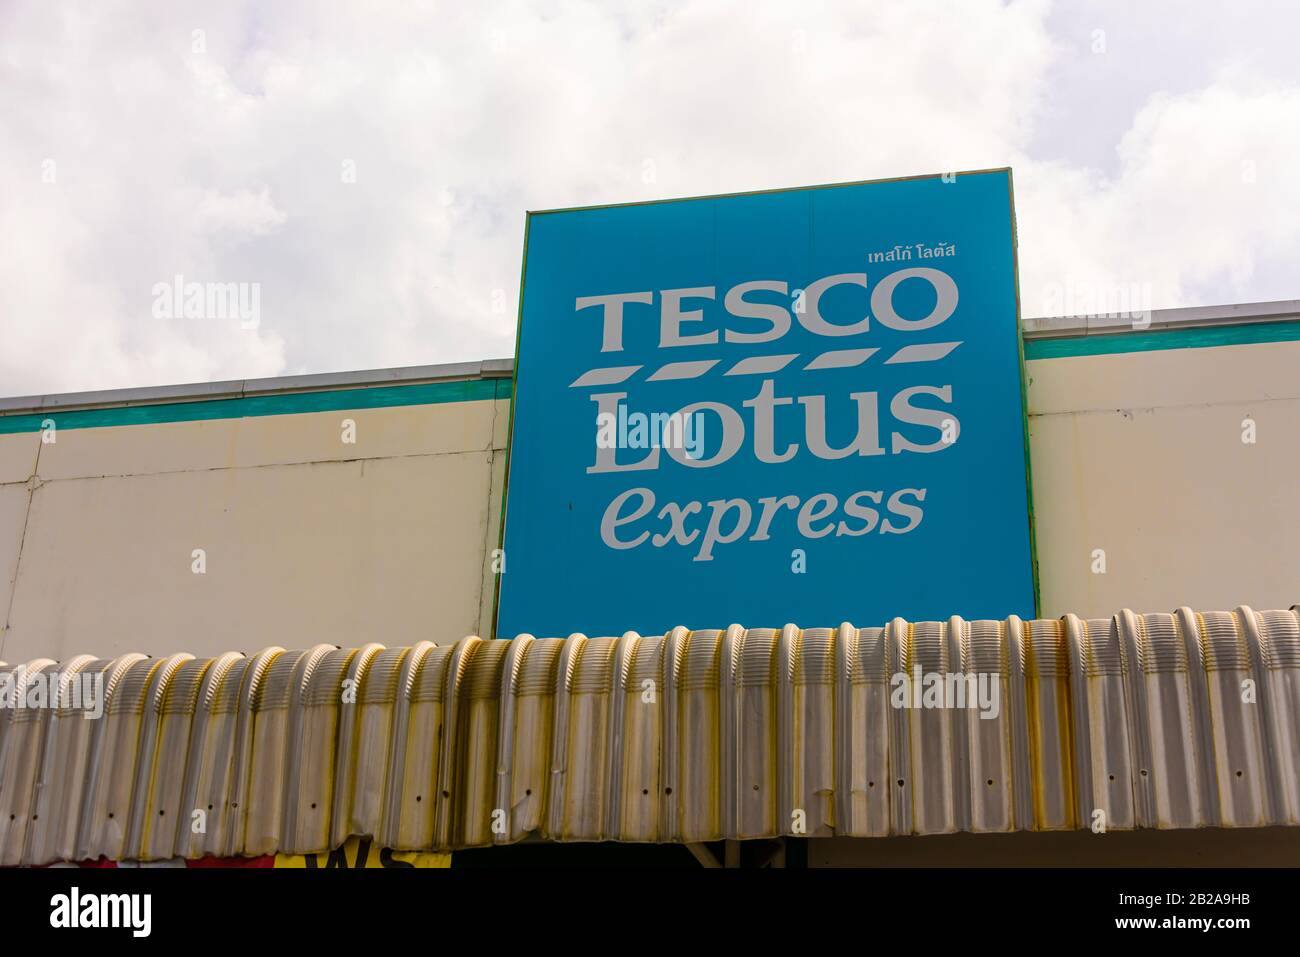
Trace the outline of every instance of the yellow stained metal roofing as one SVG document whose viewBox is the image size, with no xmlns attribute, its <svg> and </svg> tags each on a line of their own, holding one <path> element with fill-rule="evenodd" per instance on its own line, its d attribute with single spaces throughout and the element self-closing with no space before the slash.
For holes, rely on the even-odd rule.
<svg viewBox="0 0 1300 957">
<path fill-rule="evenodd" d="M 1300 818 L 1300 620 L 1295 610 L 1255 612 L 1242 606 L 1233 612 L 1120 613 L 1109 619 L 905 622 L 870 628 L 675 630 L 668 635 L 492 641 L 471 637 L 449 646 L 280 649 L 202 659 L 181 655 L 0 665 L 12 699 L 37 681 L 100 675 L 107 696 L 102 718 L 88 719 L 74 707 L 0 708 L 0 865 L 94 858 L 133 859 L 323 852 L 358 834 L 399 850 L 442 850 L 516 841 L 530 835 L 561 841 L 700 841 L 797 835 L 856 836 L 1032 829 L 1296 825 Z M 1000 708 L 898 707 L 896 674 L 990 674 Z"/>
</svg>

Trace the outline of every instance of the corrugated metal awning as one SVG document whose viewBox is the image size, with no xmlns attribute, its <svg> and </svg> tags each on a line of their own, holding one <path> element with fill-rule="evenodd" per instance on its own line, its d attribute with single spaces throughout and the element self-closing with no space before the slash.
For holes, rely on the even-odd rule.
<svg viewBox="0 0 1300 957">
<path fill-rule="evenodd" d="M 11 706 L 42 685 L 63 689 L 62 707 L 0 707 L 0 865 L 94 858 L 137 859 L 323 852 L 358 834 L 401 850 L 443 850 L 523 839 L 691 842 L 790 836 L 859 836 L 1032 829 L 1295 825 L 1300 812 L 1300 615 L 1241 607 L 1234 612 L 1121 613 L 1109 619 L 905 622 L 870 628 L 677 630 L 663 637 L 482 640 L 471 636 L 451 646 L 267 649 L 251 656 L 79 659 L 0 666 Z M 102 680 L 106 701 L 101 719 L 87 720 L 69 696 Z"/>
</svg>

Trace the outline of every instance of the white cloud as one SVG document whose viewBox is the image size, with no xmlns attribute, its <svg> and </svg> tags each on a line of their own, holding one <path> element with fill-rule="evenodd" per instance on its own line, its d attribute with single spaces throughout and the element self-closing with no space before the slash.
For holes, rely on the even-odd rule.
<svg viewBox="0 0 1300 957">
<path fill-rule="evenodd" d="M 223 230 L 259 236 L 273 232 L 288 219 L 284 212 L 275 207 L 268 188 L 264 186 L 257 192 L 242 190 L 227 194 L 209 189 L 195 190 L 187 197 L 193 209 L 193 226 L 200 233 L 218 232 Z"/>
<path fill-rule="evenodd" d="M 1034 125 L 1058 92 L 1050 81 L 1073 39 L 1053 36 L 1046 2 L 720 3 L 614 5 L 601 2 L 322 5 L 301 1 L 244 6 L 185 3 L 128 11 L 97 5 L 17 2 L 0 14 L 1 228 L 12 241 L 0 264 L 0 395 L 461 360 L 512 354 L 524 210 L 1004 165 L 1015 166 L 1025 309 L 1037 312 L 1054 283 L 1148 282 L 1157 304 L 1274 297 L 1278 279 L 1260 280 L 1260 263 L 1296 253 L 1296 188 L 1284 165 L 1300 145 L 1296 86 L 1221 72 L 1192 89 L 1149 90 L 1138 113 L 1124 118 L 1117 165 L 1104 173 L 1072 160 L 1068 144 L 1040 142 Z M 153 319 L 150 289 L 178 274 L 197 281 L 260 283 L 262 322 L 254 331 L 229 321 Z M 1112 49 L 1124 50 L 1124 26 L 1108 18 Z M 46 159 L 55 161 L 55 183 L 41 182 Z"/>
<path fill-rule="evenodd" d="M 1147 285 L 1155 307 L 1230 301 L 1248 301 L 1300 297 L 1300 284 L 1271 286 L 1253 281 L 1258 263 L 1280 257 L 1292 262 L 1300 257 L 1300 179 L 1293 174 L 1292 158 L 1300 151 L 1300 87 L 1261 88 L 1240 77 L 1221 77 L 1204 89 L 1180 96 L 1154 95 L 1138 113 L 1118 147 L 1121 167 L 1114 179 L 1057 164 L 1026 163 L 1017 180 L 1023 296 L 1028 314 L 1048 314 L 1062 283 L 1085 289 L 1109 289 L 1135 284 Z"/>
</svg>

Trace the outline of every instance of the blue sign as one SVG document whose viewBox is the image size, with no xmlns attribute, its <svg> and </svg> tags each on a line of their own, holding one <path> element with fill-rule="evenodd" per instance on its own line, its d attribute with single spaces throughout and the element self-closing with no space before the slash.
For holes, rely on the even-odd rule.
<svg viewBox="0 0 1300 957">
<path fill-rule="evenodd" d="M 497 635 L 659 634 L 676 627 L 880 625 L 895 616 L 916 619 L 1033 617 L 1035 604 L 1010 170 L 529 214 L 527 226 Z"/>
</svg>

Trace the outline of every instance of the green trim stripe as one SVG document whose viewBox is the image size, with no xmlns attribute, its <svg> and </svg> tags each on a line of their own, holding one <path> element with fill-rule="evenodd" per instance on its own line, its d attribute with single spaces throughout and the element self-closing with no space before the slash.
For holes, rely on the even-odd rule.
<svg viewBox="0 0 1300 957">
<path fill-rule="evenodd" d="M 1300 340 L 1300 320 L 1198 328 L 1184 328 L 1073 337 L 1069 338 L 1026 340 L 1025 357 L 1030 360 L 1220 346 L 1292 341 Z"/>
<path fill-rule="evenodd" d="M 229 399 L 152 404 L 122 407 L 44 412 L 28 414 L 0 416 L 0 434 L 40 431 L 45 420 L 52 419 L 59 430 L 223 419 L 486 400 L 509 398 L 513 392 L 511 379 L 502 378 L 477 379 L 293 393 L 271 394 Z"/>
</svg>

